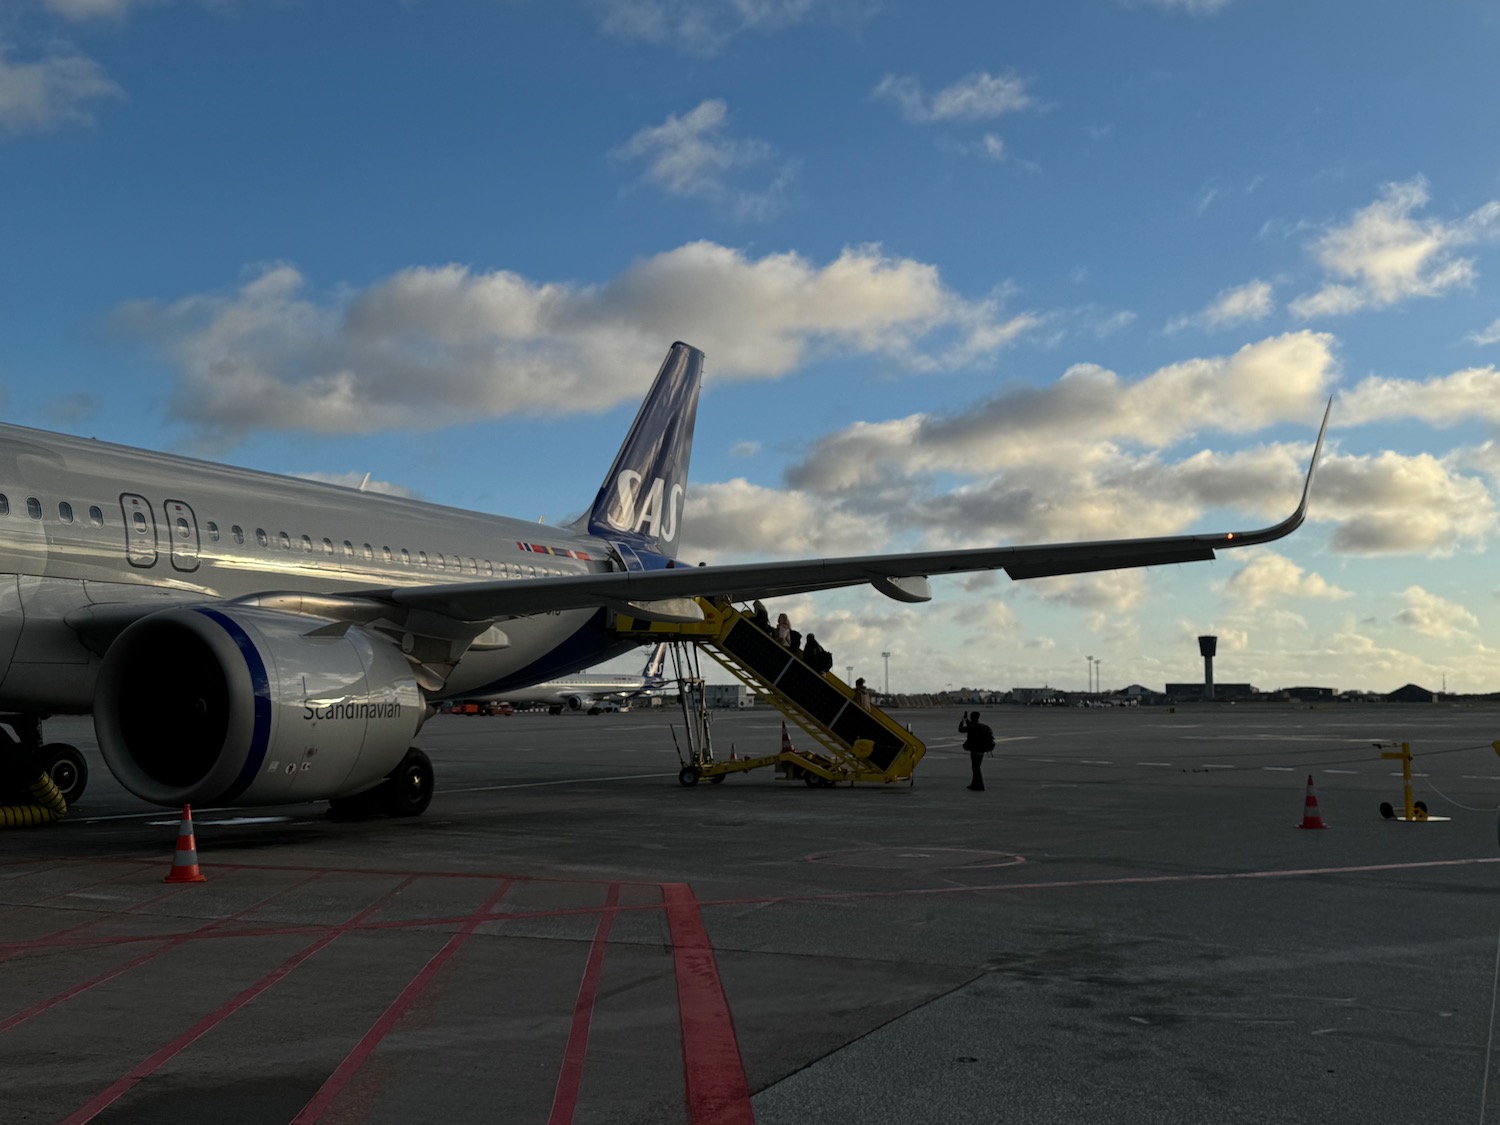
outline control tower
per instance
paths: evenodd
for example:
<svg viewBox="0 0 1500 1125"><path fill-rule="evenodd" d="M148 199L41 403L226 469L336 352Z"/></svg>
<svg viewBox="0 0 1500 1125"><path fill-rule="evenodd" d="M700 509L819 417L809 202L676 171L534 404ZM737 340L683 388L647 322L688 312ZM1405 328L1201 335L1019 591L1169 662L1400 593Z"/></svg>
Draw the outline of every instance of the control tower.
<svg viewBox="0 0 1500 1125"><path fill-rule="evenodd" d="M1217 636L1213 635L1198 636L1199 651L1204 660L1204 700L1214 700L1214 688L1213 661L1216 654Z"/></svg>

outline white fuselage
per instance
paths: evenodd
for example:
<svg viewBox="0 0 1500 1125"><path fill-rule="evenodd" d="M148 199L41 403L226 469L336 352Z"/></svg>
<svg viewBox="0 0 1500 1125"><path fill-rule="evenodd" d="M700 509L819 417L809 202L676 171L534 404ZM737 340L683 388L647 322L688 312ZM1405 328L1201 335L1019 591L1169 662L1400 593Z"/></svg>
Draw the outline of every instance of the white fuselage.
<svg viewBox="0 0 1500 1125"><path fill-rule="evenodd" d="M0 710L88 712L100 661L67 618L90 608L160 599L162 605L227 599L276 591L333 594L367 589L583 574L611 569L607 544L586 534L383 495L0 424ZM604 632L602 610L567 610L505 620L506 647L477 647L465 654L438 697L450 697L540 680L578 670L631 647Z"/></svg>

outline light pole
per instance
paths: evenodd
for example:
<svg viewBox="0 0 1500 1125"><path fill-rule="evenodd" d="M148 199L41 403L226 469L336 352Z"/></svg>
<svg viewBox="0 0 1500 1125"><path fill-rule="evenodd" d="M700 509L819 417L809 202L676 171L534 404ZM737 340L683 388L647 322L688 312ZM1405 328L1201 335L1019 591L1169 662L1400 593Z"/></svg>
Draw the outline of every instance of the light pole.
<svg viewBox="0 0 1500 1125"><path fill-rule="evenodd" d="M881 652L885 663L885 669L884 680L885 678L884 694L889 696L890 692L889 683L889 661L891 654L889 651Z"/></svg>
<svg viewBox="0 0 1500 1125"><path fill-rule="evenodd" d="M1093 668L1094 658L1090 655L1086 655L1086 661L1088 684L1086 693L1091 694L1093 691Z"/></svg>
<svg viewBox="0 0 1500 1125"><path fill-rule="evenodd" d="M1102 694L1102 659L1095 660L1096 680L1096 693Z"/></svg>
<svg viewBox="0 0 1500 1125"><path fill-rule="evenodd" d="M853 685L853 676L854 666L850 666L846 666L846 677L847 675L846 683Z"/></svg>

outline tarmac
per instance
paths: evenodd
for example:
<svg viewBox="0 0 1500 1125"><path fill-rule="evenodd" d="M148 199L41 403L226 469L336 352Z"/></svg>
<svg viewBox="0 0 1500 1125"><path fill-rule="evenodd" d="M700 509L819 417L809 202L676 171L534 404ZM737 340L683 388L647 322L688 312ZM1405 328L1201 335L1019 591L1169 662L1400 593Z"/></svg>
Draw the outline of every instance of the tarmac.
<svg viewBox="0 0 1500 1125"><path fill-rule="evenodd" d="M47 738L77 742L91 761L90 791L62 824L6 833L0 843L0 1120L7 1122L397 1122L610 1123L1114 1123L1499 1121L1500 1074L1491 1082L1500 940L1499 710L1426 705L1221 705L1139 709L983 708L1001 743L985 766L986 792L970 792L956 709L896 711L929 745L913 785L809 788L762 771L683 789L671 737L676 711L435 718L420 736L439 773L434 805L417 819L331 823L320 805L193 812L203 884L168 884L179 813L147 806L118 788L98 756L87 719L53 720ZM719 755L779 750L780 715L764 710L715 713ZM1417 796L1446 821L1410 825L1381 818L1379 803L1402 804L1399 768L1375 743L1411 742ZM1310 775L1326 830L1302 830Z"/></svg>

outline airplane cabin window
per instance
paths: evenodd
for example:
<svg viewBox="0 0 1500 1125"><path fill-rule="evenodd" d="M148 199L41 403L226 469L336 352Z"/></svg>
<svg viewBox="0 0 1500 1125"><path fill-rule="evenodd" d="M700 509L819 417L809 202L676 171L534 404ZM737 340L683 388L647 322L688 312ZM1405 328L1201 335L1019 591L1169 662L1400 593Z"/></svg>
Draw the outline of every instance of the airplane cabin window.
<svg viewBox="0 0 1500 1125"><path fill-rule="evenodd" d="M400 560L403 565L410 565L411 561L411 557L409 551L403 548L400 552Z"/></svg>
<svg viewBox="0 0 1500 1125"><path fill-rule="evenodd" d="M10 511L8 497L0 493L0 517L8 516Z"/></svg>
<svg viewBox="0 0 1500 1125"><path fill-rule="evenodd" d="M418 564L425 567L429 565L429 557L425 551L418 551Z"/></svg>
<svg viewBox="0 0 1500 1125"><path fill-rule="evenodd" d="M102 509L98 506L90 506L88 513L91 525L97 528L104 526L104 515Z"/></svg>
<svg viewBox="0 0 1500 1125"><path fill-rule="evenodd" d="M267 532L263 529L256 529L256 536L258 545L264 548L269 546L269 538Z"/></svg>
<svg viewBox="0 0 1500 1125"><path fill-rule="evenodd" d="M291 540L289 534L284 531L279 534L279 542L282 549L291 549Z"/></svg>
<svg viewBox="0 0 1500 1125"><path fill-rule="evenodd" d="M373 560L375 556L372 545L366 542L363 547L364 556L366 560Z"/></svg>
<svg viewBox="0 0 1500 1125"><path fill-rule="evenodd" d="M393 561L393 556L391 548L388 546L383 546L382 549L383 557L383 561L388 562Z"/></svg>
<svg viewBox="0 0 1500 1125"><path fill-rule="evenodd" d="M328 555L332 555L336 552L334 546L331 540L325 537L322 541L324 553Z"/></svg>
<svg viewBox="0 0 1500 1125"><path fill-rule="evenodd" d="M42 519L42 506L40 500L34 497L27 498L27 511L30 518L37 520Z"/></svg>
<svg viewBox="0 0 1500 1125"><path fill-rule="evenodd" d="M58 506L58 512L60 520L64 523L72 523L74 519L74 515L72 507L70 503L66 501L61 501Z"/></svg>
<svg viewBox="0 0 1500 1125"><path fill-rule="evenodd" d="M483 560L483 572L486 577L492 577L494 573L492 564L490 560Z"/></svg>
<svg viewBox="0 0 1500 1125"><path fill-rule="evenodd" d="M220 533L218 525L214 521L210 521L205 524L205 528L211 540L217 542L220 538Z"/></svg>
<svg viewBox="0 0 1500 1125"><path fill-rule="evenodd" d="M240 544L244 544L244 531L240 525L233 525L231 529L231 534L235 543Z"/></svg>
<svg viewBox="0 0 1500 1125"><path fill-rule="evenodd" d="M439 570L445 567L445 557L440 551L434 554L434 564Z"/></svg>
<svg viewBox="0 0 1500 1125"><path fill-rule="evenodd" d="M301 541L304 551L309 553L313 551L313 543L309 535L303 534L301 537Z"/></svg>
<svg viewBox="0 0 1500 1125"><path fill-rule="evenodd" d="M181 539L185 540L191 537L191 529L186 517L178 516L175 524L177 533Z"/></svg>

